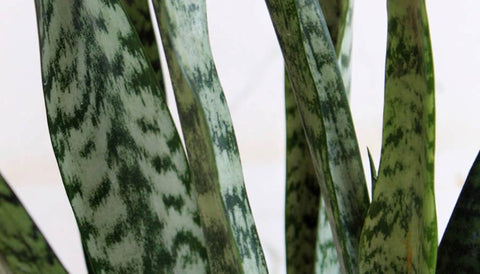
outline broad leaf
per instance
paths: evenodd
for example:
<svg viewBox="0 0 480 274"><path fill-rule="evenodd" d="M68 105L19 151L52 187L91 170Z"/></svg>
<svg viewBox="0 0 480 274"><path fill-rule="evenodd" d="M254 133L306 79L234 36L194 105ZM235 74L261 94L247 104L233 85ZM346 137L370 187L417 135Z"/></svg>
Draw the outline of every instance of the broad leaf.
<svg viewBox="0 0 480 274"><path fill-rule="evenodd" d="M212 273L266 273L267 271L263 254L246 194L239 155L230 115L215 67L209 44L205 1L189 0L169 0L159 1L155 0L154 4L174 90L177 103L189 159L197 188L200 213L207 242L207 247Z"/></svg>
<svg viewBox="0 0 480 274"><path fill-rule="evenodd" d="M339 261L342 272L353 273L357 272L357 253L360 231L368 205L368 195L356 138L341 74L338 68L336 57L322 12L316 0L292 0L286 1L266 0L283 53L287 69L301 116L311 154L316 175L319 181L322 195L325 200L326 208L339 256Z"/></svg>
<svg viewBox="0 0 480 274"><path fill-rule="evenodd" d="M452 215L438 249L437 266L437 273L480 273L480 239L479 235L480 227L480 205L479 201L480 193L480 152L476 158L469 173L456 204Z"/></svg>
<svg viewBox="0 0 480 274"><path fill-rule="evenodd" d="M46 240L29 215L15 194L0 174L0 273L67 273Z"/></svg>
<svg viewBox="0 0 480 274"><path fill-rule="evenodd" d="M36 0L41 53L42 77L50 135L64 184L78 223L89 266L92 271L116 273L200 273L208 271L204 238L199 219L194 187L191 181L188 165L180 140L168 111L163 92L145 55L140 41L118 1L88 0Z"/></svg>
<svg viewBox="0 0 480 274"><path fill-rule="evenodd" d="M388 29L382 149L378 176L373 193L373 198L362 232L359 261L361 273L384 273L392 271L396 273L435 273L437 242L437 232L434 193L434 158L435 124L434 80L431 48L426 11L424 1L410 0L388 0Z"/></svg>

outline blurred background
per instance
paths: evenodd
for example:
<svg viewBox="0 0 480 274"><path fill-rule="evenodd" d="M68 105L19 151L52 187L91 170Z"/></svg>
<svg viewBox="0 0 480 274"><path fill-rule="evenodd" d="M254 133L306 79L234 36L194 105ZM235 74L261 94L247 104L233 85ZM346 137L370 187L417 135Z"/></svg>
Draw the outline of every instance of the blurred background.
<svg viewBox="0 0 480 274"><path fill-rule="evenodd" d="M283 88L283 61L264 0L207 0L211 44L221 82L230 108L242 160L247 190L260 237L271 273L285 273L284 223L285 135ZM49 139L41 84L38 43L34 4L32 0L19 0L0 2L0 171L12 186L71 273L86 273L77 228L60 177ZM480 10L480 2L473 0L456 1L430 0L427 4L435 66L437 119L436 164L436 195L439 235L441 237L470 167L480 147L480 125L476 120L480 115L480 46L480 17L476 11ZM358 0L354 4L351 107L368 182L370 180L367 156L367 146L371 150L377 166L380 157L386 35L386 1Z"/></svg>

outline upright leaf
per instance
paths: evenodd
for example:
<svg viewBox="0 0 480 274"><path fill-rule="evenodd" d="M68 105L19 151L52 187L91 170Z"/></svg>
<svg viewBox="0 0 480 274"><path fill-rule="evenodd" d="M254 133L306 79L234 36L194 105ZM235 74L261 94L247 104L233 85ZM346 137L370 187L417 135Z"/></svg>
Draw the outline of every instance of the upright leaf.
<svg viewBox="0 0 480 274"><path fill-rule="evenodd" d="M39 229L37 227L15 194L6 182L4 178L0 175L0 273L67 273Z"/></svg>
<svg viewBox="0 0 480 274"><path fill-rule="evenodd" d="M480 205L479 201L480 193L480 152L476 158L469 173L456 204L452 215L438 249L437 268L437 273L480 273L480 239L479 235L480 227Z"/></svg>
<svg viewBox="0 0 480 274"><path fill-rule="evenodd" d="M303 128L302 122L299 115L290 81L285 71L285 95L287 142L286 167L287 171L286 182L286 209L285 213L287 262L287 273L331 273L340 271L334 243L324 204L320 197L320 192ZM350 28L353 1L319 0L320 5L324 13L329 32L336 47L337 56L343 56L337 59L344 83L349 86L350 80L349 68L350 51L340 53L341 49L351 48L351 41L350 37L342 37L351 35L351 31L345 31ZM350 45L341 47L342 43Z"/></svg>
<svg viewBox="0 0 480 274"><path fill-rule="evenodd" d="M373 199L362 232L360 251L360 273L382 273L386 272L405 273L435 273L437 242L437 232L434 193L434 161L435 115L433 65L426 11L424 1L410 0L388 0L388 29L382 149L378 176L373 193Z"/></svg>
<svg viewBox="0 0 480 274"><path fill-rule="evenodd" d="M164 92L164 83L159 52L156 41L153 25L153 21L150 15L148 0L121 0L120 2L132 24L138 34L145 52L146 57L149 61L159 83L160 87Z"/></svg>
<svg viewBox="0 0 480 274"><path fill-rule="evenodd" d="M230 115L215 67L209 44L205 1L191 0L155 0L154 4L174 90L177 102L189 159L197 188L200 212L207 241L207 247L212 273L266 273L267 269L246 194L238 151Z"/></svg>
<svg viewBox="0 0 480 274"><path fill-rule="evenodd" d="M88 0L36 0L41 53L42 76L50 135L64 184L79 226L90 270L101 273L201 273L208 271L204 239L198 215L195 193L184 152L157 80L144 53L139 39L118 1Z"/></svg>
<svg viewBox="0 0 480 274"><path fill-rule="evenodd" d="M357 272L357 253L360 231L368 204L368 196L356 138L345 91L332 44L322 12L316 0L292 0L286 1L266 0L283 53L288 73L294 90L298 108L301 115L316 174L325 203L339 257L339 261L342 272L353 273Z"/></svg>

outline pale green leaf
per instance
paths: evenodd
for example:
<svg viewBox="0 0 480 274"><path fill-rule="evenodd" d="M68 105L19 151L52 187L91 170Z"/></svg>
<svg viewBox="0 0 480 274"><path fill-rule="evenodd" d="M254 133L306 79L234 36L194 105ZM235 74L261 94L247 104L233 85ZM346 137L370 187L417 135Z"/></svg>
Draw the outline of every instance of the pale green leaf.
<svg viewBox="0 0 480 274"><path fill-rule="evenodd" d="M424 1L408 0L388 0L388 29L382 149L378 175L373 194L373 198L362 232L359 261L361 273L434 273L436 264L437 234L434 192L435 105L434 98L434 84L431 46L425 5Z"/></svg>
<svg viewBox="0 0 480 274"><path fill-rule="evenodd" d="M322 12L316 0L294 0L286 1L266 0L283 53L288 73L294 90L298 108L300 112L312 158L316 175L320 183L320 187L325 203L339 258L339 262L342 272L353 273L357 272L357 253L360 231L368 205L368 195L357 143L346 95L344 89L342 77L338 68L337 61L333 47Z"/></svg>
<svg viewBox="0 0 480 274"><path fill-rule="evenodd" d="M51 139L64 184L78 223L90 270L100 273L200 273L208 271L205 241L199 219L194 185L191 181L188 164L157 79L145 55L140 41L118 1L88 0L36 0L41 57L42 79Z"/></svg>
<svg viewBox="0 0 480 274"><path fill-rule="evenodd" d="M183 0L169 0L161 1L155 0L154 4L177 103L189 159L197 188L200 214L207 241L207 249L212 273L266 273L267 269L245 189L238 149L229 112L216 70L209 43L205 1Z"/></svg>

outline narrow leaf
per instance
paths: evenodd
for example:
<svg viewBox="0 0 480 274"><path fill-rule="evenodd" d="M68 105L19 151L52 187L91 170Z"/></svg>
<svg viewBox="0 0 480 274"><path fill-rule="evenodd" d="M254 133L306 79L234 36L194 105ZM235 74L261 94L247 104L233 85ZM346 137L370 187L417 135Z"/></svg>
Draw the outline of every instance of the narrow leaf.
<svg viewBox="0 0 480 274"><path fill-rule="evenodd" d="M320 192L303 128L302 122L299 115L290 81L287 72L285 72L285 97L287 140L286 166L287 170L286 185L286 209L285 213L287 262L287 273L332 273L340 271L337 255L330 226L328 222L324 201L320 196ZM350 19L353 8L352 1L318 0L324 12L329 32L335 45L341 45L342 42L349 43L351 49L351 39L342 36L352 34L343 30L350 27ZM350 84L349 56L350 52L345 52L343 58L349 57L343 61L338 57L339 68L343 72L342 77L345 84ZM336 49L337 55L343 47L339 46Z"/></svg>
<svg viewBox="0 0 480 274"><path fill-rule="evenodd" d="M476 158L469 173L456 204L452 215L438 249L437 268L437 273L480 273L480 239L479 235L480 227L480 205L479 201L480 193L480 152Z"/></svg>
<svg viewBox="0 0 480 274"><path fill-rule="evenodd" d="M209 43L205 1L189 0L169 0L159 1L155 0L154 4L177 103L189 159L197 188L200 213L206 238L209 258L212 273L266 273L267 270L263 254L246 194L239 155L230 115L215 67Z"/></svg>
<svg viewBox="0 0 480 274"><path fill-rule="evenodd" d="M15 194L0 174L0 273L67 273L41 232L35 224Z"/></svg>
<svg viewBox="0 0 480 274"><path fill-rule="evenodd" d="M357 273L357 253L360 231L368 204L368 195L356 138L341 75L339 71L335 54L321 10L316 0L292 0L286 1L266 0L283 53L287 69L304 126L315 170L320 186L339 256L339 261L342 272Z"/></svg>
<svg viewBox="0 0 480 274"><path fill-rule="evenodd" d="M375 165L373 158L369 149L367 148L368 155L370 168L371 176L371 180L372 188L371 186L372 196L373 198L373 194L376 184L376 183L378 179L378 175L376 170Z"/></svg>
<svg viewBox="0 0 480 274"><path fill-rule="evenodd" d="M205 273L208 269L205 247L205 241L199 220L194 186L191 181L187 161L160 87L145 55L140 41L118 1L88 0L36 0L41 53L42 75L49 127L52 143L65 187L77 220L90 269L99 273Z"/></svg>
<svg viewBox="0 0 480 274"><path fill-rule="evenodd" d="M393 271L397 273L435 273L437 242L437 232L434 193L434 162L435 116L433 65L426 11L424 1L408 0L388 0L388 28L382 149L378 177L373 194L373 198L362 232L360 251L360 273L380 273Z"/></svg>
<svg viewBox="0 0 480 274"><path fill-rule="evenodd" d="M120 0L121 3L127 15L140 38L146 56L149 61L159 83L160 88L165 92L164 87L164 82L158 48L157 45L153 25L153 21L150 15L148 0Z"/></svg>

